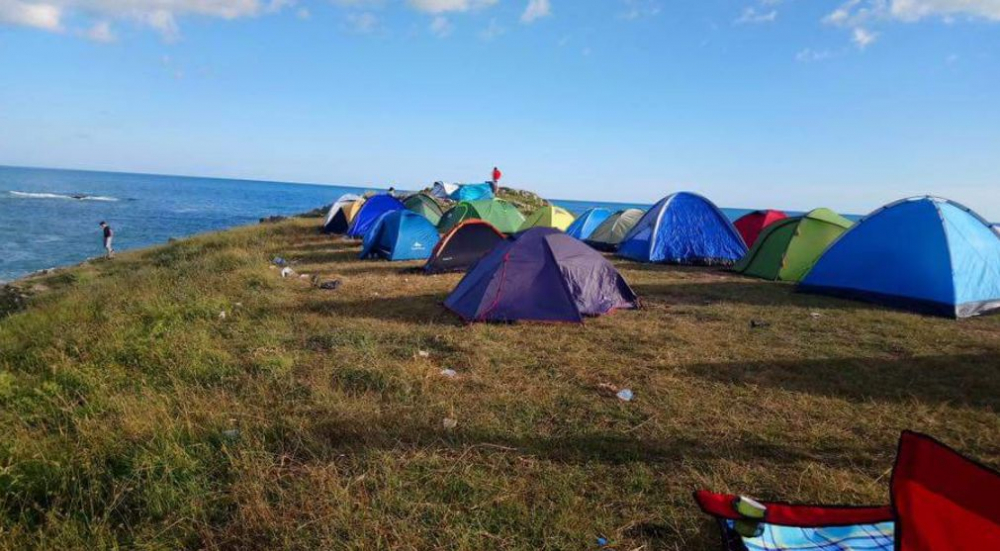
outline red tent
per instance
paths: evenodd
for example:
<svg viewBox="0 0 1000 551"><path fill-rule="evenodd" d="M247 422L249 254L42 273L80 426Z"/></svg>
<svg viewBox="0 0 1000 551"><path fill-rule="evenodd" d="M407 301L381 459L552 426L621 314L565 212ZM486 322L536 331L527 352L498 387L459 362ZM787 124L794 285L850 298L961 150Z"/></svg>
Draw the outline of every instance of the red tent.
<svg viewBox="0 0 1000 551"><path fill-rule="evenodd" d="M892 506L897 520L896 535L897 551L976 551L1000 548L1000 473L967 459L948 447L927 436L907 431L902 434L892 479Z"/></svg>
<svg viewBox="0 0 1000 551"><path fill-rule="evenodd" d="M743 238L748 248L753 246L762 231L768 226L777 221L787 218L787 216L784 212L775 210L758 210L745 215L737 220L734 224L736 228Z"/></svg>

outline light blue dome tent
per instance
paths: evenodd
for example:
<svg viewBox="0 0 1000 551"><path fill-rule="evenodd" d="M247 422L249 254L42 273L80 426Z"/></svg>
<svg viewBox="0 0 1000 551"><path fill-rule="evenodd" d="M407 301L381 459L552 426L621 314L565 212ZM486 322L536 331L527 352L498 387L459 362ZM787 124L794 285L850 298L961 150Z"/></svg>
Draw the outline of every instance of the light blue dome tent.
<svg viewBox="0 0 1000 551"><path fill-rule="evenodd" d="M364 237L360 258L380 258L393 261L428 259L440 239L436 227L423 216L409 210L395 210L383 214Z"/></svg>
<svg viewBox="0 0 1000 551"><path fill-rule="evenodd" d="M587 210L573 221L573 223L566 229L566 233L571 236L582 241L588 239L595 230L606 220L613 214L610 210L603 208L592 208Z"/></svg>
<svg viewBox="0 0 1000 551"><path fill-rule="evenodd" d="M618 249L618 256L642 262L664 263L694 265L730 265L741 259L748 251L742 238L731 222L715 204L700 195L688 192L680 192L666 197L653 206L626 235Z"/></svg>
<svg viewBox="0 0 1000 551"><path fill-rule="evenodd" d="M404 204L398 199L388 194L381 194L370 197L364 204L355 216L346 235L351 238L363 238L374 225L382 214L395 210L401 210L405 209Z"/></svg>
<svg viewBox="0 0 1000 551"><path fill-rule="evenodd" d="M835 241L817 261L801 282L800 289L804 291L867 301L920 312L957 318L970 317L1000 308L1000 238L982 218L964 206L948 200L934 197L917 197L892 203L872 213Z"/></svg>

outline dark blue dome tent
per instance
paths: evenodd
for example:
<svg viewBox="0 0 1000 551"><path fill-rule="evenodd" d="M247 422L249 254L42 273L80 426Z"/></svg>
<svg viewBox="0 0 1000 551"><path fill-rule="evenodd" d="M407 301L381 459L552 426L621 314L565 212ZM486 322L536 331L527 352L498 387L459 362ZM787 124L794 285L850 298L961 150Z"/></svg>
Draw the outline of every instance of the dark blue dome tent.
<svg viewBox="0 0 1000 551"><path fill-rule="evenodd" d="M500 243L471 269L443 304L468 322L483 321L511 322L516 321L567 322L582 323L584 316L603 315L617 309L630 309L638 307L638 299L620 273L603 256L580 241L552 228L533 228Z"/></svg>
<svg viewBox="0 0 1000 551"><path fill-rule="evenodd" d="M628 259L645 262L696 265L730 265L741 259L748 251L742 238L731 222L714 203L696 193L680 192L666 197L653 206L626 235L618 249L618 255Z"/></svg>
<svg viewBox="0 0 1000 551"><path fill-rule="evenodd" d="M371 197L367 200L355 216L347 233L347 236L356 239L363 238L374 225L380 216L389 211L406 209L404 204L396 198L388 194L380 194Z"/></svg>
<svg viewBox="0 0 1000 551"><path fill-rule="evenodd" d="M969 317L1000 308L1000 239L987 222L966 207L948 200L934 197L917 197L892 203L872 213L835 241L816 262L801 282L800 289L804 291L866 301L925 313L957 318Z"/></svg>

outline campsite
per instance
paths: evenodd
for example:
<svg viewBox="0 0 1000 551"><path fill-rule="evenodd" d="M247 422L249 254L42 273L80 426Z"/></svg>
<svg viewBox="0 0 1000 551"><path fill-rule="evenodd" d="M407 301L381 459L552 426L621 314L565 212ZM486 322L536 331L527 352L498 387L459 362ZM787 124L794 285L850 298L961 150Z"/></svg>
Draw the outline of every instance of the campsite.
<svg viewBox="0 0 1000 551"><path fill-rule="evenodd" d="M790 503L885 505L900 432L910 430L931 434L985 465L1000 466L1000 376L1000 315L957 320L859 301L798 292L795 285L742 276L724 267L637 262L592 250L634 291L641 308L617 308L579 323L466 323L443 305L466 274L424 275L426 260L361 259L362 241L323 233L327 218L300 218L196 237L27 280L32 307L7 319L0 333L6 363L17 367L2 379L10 426L6 440L5 513L18 527L2 536L9 547L89 548L113 539L133 547L248 549L619 549L718 550L720 530L691 495L698 489ZM411 219L392 201L378 200L384 211L365 224ZM484 224L465 222L497 247L515 245ZM530 235L553 236L586 246L554 229L532 229Z"/></svg>

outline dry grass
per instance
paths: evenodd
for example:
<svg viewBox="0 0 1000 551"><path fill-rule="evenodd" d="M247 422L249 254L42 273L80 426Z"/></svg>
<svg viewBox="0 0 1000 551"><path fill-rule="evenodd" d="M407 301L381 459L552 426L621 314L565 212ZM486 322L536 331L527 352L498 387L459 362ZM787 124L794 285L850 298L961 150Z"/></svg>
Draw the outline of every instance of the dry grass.
<svg viewBox="0 0 1000 551"><path fill-rule="evenodd" d="M0 546L7 548L85 549L589 549L601 534L617 549L709 550L717 545L714 527L695 508L689 493L698 488L734 491L767 499L884 504L897 435L904 428L927 431L988 464L1000 467L1000 316L958 322L883 310L868 305L796 294L792 288L706 270L619 264L648 308L588 321L585 325L461 325L438 305L461 276L427 277L406 271L415 265L355 261L356 246L315 234L311 222L294 221L198 237L30 282L44 288L28 311L0 320ZM298 279L282 279L267 263L275 254L293 260L297 271L343 279L339 291L321 291ZM637 399L624 404L601 390L602 383L632 388ZM458 420L452 431L441 427L445 416ZM460 373L454 380L439 375L445 367Z"/></svg>

